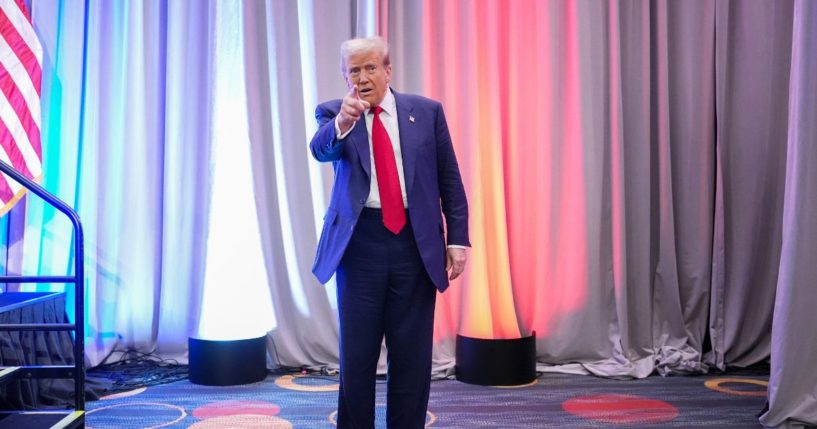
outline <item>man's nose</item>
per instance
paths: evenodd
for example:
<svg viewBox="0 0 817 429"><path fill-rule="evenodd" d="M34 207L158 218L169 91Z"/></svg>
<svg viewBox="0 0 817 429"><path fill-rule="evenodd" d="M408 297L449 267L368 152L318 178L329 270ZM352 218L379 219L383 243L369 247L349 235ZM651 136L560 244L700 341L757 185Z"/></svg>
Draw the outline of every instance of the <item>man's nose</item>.
<svg viewBox="0 0 817 429"><path fill-rule="evenodd" d="M359 77L358 83L361 84L369 83L368 82L369 80L367 75L365 74L367 73L361 73Z"/></svg>

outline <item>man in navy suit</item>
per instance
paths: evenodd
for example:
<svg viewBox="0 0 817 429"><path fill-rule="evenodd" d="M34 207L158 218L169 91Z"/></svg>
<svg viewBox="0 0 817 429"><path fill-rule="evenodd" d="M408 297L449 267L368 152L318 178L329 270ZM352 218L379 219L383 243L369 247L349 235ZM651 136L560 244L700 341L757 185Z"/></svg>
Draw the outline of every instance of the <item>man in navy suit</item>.
<svg viewBox="0 0 817 429"><path fill-rule="evenodd" d="M389 86L391 68L387 45L380 37L348 40L341 45L341 70L349 90L343 99L322 103L315 109L319 127L309 146L317 161L334 163L335 180L312 271L323 284L336 272L340 327L340 388L337 420L339 428L374 428L376 368L384 335L388 352L387 420L389 429L424 427L429 396L434 310L437 290L442 292L464 269L468 245L468 211L465 193L441 103L420 96L396 93Z"/></svg>

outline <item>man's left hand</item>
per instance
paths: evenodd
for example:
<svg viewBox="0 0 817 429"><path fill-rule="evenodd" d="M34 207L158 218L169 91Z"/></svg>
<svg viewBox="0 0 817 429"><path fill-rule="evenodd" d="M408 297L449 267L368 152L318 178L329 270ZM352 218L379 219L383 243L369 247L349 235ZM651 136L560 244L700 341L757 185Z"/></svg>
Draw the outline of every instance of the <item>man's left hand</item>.
<svg viewBox="0 0 817 429"><path fill-rule="evenodd" d="M447 256L446 271L450 271L449 280L453 280L460 276L464 270L467 259L466 248L447 248Z"/></svg>

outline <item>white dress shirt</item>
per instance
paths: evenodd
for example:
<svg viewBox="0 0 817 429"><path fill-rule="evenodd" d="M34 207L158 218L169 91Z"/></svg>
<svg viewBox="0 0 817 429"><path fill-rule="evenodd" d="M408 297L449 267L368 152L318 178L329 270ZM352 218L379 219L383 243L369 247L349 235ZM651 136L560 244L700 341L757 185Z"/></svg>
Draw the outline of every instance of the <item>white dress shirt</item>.
<svg viewBox="0 0 817 429"><path fill-rule="evenodd" d="M404 207L408 207L406 189L404 176L396 107L395 99L391 89L388 89L380 105L383 110L380 112L380 119L389 136L394 153L399 179ZM365 206L371 208L381 208L380 196L373 153L372 140L372 124L374 116L372 109L366 109L364 113L367 129L370 158L371 174L370 192L366 201ZM339 140L345 138L351 131L355 125L354 123L346 133L341 134L339 125L336 117L335 124L336 136Z"/></svg>

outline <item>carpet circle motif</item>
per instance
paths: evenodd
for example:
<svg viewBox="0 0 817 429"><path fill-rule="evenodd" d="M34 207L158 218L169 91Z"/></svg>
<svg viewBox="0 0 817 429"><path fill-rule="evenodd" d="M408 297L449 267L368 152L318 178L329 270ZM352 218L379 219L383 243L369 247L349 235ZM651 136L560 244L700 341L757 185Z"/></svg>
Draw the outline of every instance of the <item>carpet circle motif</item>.
<svg viewBox="0 0 817 429"><path fill-rule="evenodd" d="M724 393L741 396L763 397L767 396L768 381L746 378L715 378L705 381L704 385L708 388L719 392ZM758 386L762 386L764 390L740 390L722 386L727 383L742 384L746 384Z"/></svg>
<svg viewBox="0 0 817 429"><path fill-rule="evenodd" d="M290 390L306 392L329 392L338 391L339 387L339 383L333 383L327 384L326 380L315 377L296 375L284 375L275 380L276 385L282 388ZM311 384L306 384L305 382L313 383Z"/></svg>
<svg viewBox="0 0 817 429"><path fill-rule="evenodd" d="M193 410L191 414L195 417L201 419L205 419L225 416L242 415L252 415L275 416L280 412L280 407L276 404L264 401L243 400L226 400L224 401L212 402L204 405Z"/></svg>
<svg viewBox="0 0 817 429"><path fill-rule="evenodd" d="M187 414L183 408L172 404L155 402L134 402L132 403L113 404L87 411L86 416L98 413L103 414L108 422L105 426L100 425L92 427L86 424L87 429L117 428L124 427L132 427L132 421L137 418L144 424L143 429L156 429L172 425L179 422L185 418ZM153 422L152 419L159 420L166 420L163 422ZM167 413L168 409L173 411L173 414ZM177 411L177 416L173 418Z"/></svg>
<svg viewBox="0 0 817 429"><path fill-rule="evenodd" d="M669 403L658 400L634 395L612 394L600 394L574 397L562 403L562 408L569 413L582 418L609 423L657 423L671 421L678 416L678 409Z"/></svg>
<svg viewBox="0 0 817 429"><path fill-rule="evenodd" d="M382 422L385 427L386 417L386 413L385 415L386 408L384 404L377 404L375 411L376 413L375 418L375 422ZM431 427L435 423L437 418L435 414L434 414L427 410L426 418L425 428ZM328 419L333 426L337 426L337 409L330 414Z"/></svg>
<svg viewBox="0 0 817 429"><path fill-rule="evenodd" d="M259 415L230 415L228 416L222 416L205 419L191 425L188 429L222 429L226 428L235 429L292 429L294 425L290 422L277 416Z"/></svg>
<svg viewBox="0 0 817 429"><path fill-rule="evenodd" d="M134 396L142 393L147 390L147 387L139 387L141 388L134 389L129 391L121 392L100 397L99 400L107 400L124 398Z"/></svg>

